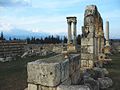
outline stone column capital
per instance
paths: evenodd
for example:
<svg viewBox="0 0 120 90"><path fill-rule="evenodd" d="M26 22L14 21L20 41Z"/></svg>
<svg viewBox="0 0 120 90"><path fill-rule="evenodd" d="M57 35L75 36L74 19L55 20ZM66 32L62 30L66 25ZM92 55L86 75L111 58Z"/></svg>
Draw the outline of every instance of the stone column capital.
<svg viewBox="0 0 120 90"><path fill-rule="evenodd" d="M77 20L75 20L74 19L73 24L77 24Z"/></svg>
<svg viewBox="0 0 120 90"><path fill-rule="evenodd" d="M73 23L69 20L67 20L67 23L69 24Z"/></svg>

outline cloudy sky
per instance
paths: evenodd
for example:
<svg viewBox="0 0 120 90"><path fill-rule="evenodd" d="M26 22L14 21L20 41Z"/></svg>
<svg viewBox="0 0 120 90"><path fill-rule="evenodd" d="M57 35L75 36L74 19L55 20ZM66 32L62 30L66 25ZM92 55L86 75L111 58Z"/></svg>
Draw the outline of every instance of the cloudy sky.
<svg viewBox="0 0 120 90"><path fill-rule="evenodd" d="M97 5L98 9L100 13L103 18L104 22L104 28L106 19L109 20L110 24L110 37L113 38L120 38L120 26L119 28L120 22L120 0L0 0L0 31L7 32L12 32L13 29L16 29L24 31L46 33L54 34L67 33L67 28L66 17L69 16L77 16L78 21L77 26L77 31L79 35L81 32L81 27L83 24L83 20L84 12L86 5L94 4ZM23 32L19 31L17 31L21 33Z"/></svg>

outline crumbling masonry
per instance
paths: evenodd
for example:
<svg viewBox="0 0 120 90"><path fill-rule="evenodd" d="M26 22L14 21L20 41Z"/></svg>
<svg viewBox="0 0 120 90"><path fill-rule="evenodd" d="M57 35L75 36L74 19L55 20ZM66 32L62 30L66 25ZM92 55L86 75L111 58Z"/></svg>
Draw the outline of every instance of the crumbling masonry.
<svg viewBox="0 0 120 90"><path fill-rule="evenodd" d="M104 47L105 49L103 26L103 21L95 5L90 5L86 7L84 17L84 25L82 26L81 49L81 53L79 52L77 52L76 33L76 28L77 18L75 17L67 17L68 29L68 41L66 53L61 53L55 56L48 58L38 60L33 62L29 62L27 66L28 77L27 82L28 80L28 86L27 90L94 90L105 89L111 86L112 86L113 83L112 80L108 77L105 76L108 75L108 71L104 68L102 66L106 56ZM107 33L107 37L108 37L106 42L109 43L109 37ZM71 24L73 24L73 34L72 33ZM106 31L109 32L109 30ZM73 39L72 36L72 34L73 35Z"/></svg>

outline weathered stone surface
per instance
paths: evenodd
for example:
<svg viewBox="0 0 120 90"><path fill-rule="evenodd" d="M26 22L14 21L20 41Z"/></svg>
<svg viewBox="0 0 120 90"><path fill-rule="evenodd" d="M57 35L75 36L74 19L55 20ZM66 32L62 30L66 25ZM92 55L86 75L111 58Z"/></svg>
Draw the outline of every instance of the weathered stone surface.
<svg viewBox="0 0 120 90"><path fill-rule="evenodd" d="M40 60L36 60L38 61L28 63L27 69L28 73L28 82L32 83L39 84L46 86L56 86L65 80L69 78L69 61L68 59L64 59L63 56L64 55L58 55L58 56L46 59Z"/></svg>
<svg viewBox="0 0 120 90"><path fill-rule="evenodd" d="M81 60L93 60L93 54L91 54L81 53Z"/></svg>
<svg viewBox="0 0 120 90"><path fill-rule="evenodd" d="M37 90L37 85L33 84L28 84L28 90Z"/></svg>
<svg viewBox="0 0 120 90"><path fill-rule="evenodd" d="M107 76L109 72L106 70L108 69L95 67L93 69L95 73L95 74L97 77L98 78L102 78L106 76L106 74Z"/></svg>
<svg viewBox="0 0 120 90"><path fill-rule="evenodd" d="M67 85L61 85L57 87L57 90L89 90L91 89L87 86L83 85L69 85L71 86Z"/></svg>
<svg viewBox="0 0 120 90"><path fill-rule="evenodd" d="M57 87L53 87L45 86L38 85L38 89L36 90L57 90Z"/></svg>
<svg viewBox="0 0 120 90"><path fill-rule="evenodd" d="M90 69L93 68L94 64L95 63L91 60L81 60L81 68L86 68Z"/></svg>
<svg viewBox="0 0 120 90"><path fill-rule="evenodd" d="M77 52L76 46L72 44L71 44L67 46L67 51L70 52L68 53Z"/></svg>
<svg viewBox="0 0 120 90"><path fill-rule="evenodd" d="M64 60L64 58L60 55L58 56L56 56L51 58L40 60L36 60L38 61L28 63L27 67L28 75L28 82L34 83L36 84L40 84L46 86L55 86L59 84L61 80L61 67L60 62Z"/></svg>
<svg viewBox="0 0 120 90"><path fill-rule="evenodd" d="M84 79L85 86L86 85L88 85L89 86L91 90L99 90L99 82L98 81L93 79L94 78L88 77Z"/></svg>
<svg viewBox="0 0 120 90"><path fill-rule="evenodd" d="M88 46L87 51L89 52L87 53L92 53L93 55L94 51L94 47L92 46Z"/></svg>
<svg viewBox="0 0 120 90"><path fill-rule="evenodd" d="M69 76L69 78L62 82L60 85L71 85L71 78Z"/></svg>
<svg viewBox="0 0 120 90"><path fill-rule="evenodd" d="M80 67L80 54L71 54L69 60L69 70L71 76L76 70L78 70Z"/></svg>
<svg viewBox="0 0 120 90"><path fill-rule="evenodd" d="M79 83L80 79L80 70L77 71L76 71L71 75L70 76L72 86L73 85L77 85Z"/></svg>
<svg viewBox="0 0 120 90"><path fill-rule="evenodd" d="M94 43L93 42L93 38L82 38L81 41L82 43L81 44L82 46L87 45L93 45Z"/></svg>
<svg viewBox="0 0 120 90"><path fill-rule="evenodd" d="M55 86L59 84L60 82L61 71L59 70L61 70L60 67L60 63L43 63L42 61L42 63L38 61L34 62L32 62L28 63L27 69L28 73L28 82L35 83L35 84L39 84L47 86Z"/></svg>
<svg viewBox="0 0 120 90"><path fill-rule="evenodd" d="M60 79L61 77L61 82L62 82L69 78L69 60L67 58L65 61L61 62L60 66L61 64L60 70L61 68L61 74L60 77L61 75Z"/></svg>
<svg viewBox="0 0 120 90"><path fill-rule="evenodd" d="M53 50L52 51L56 53L61 53L62 51L62 47L53 47Z"/></svg>
<svg viewBox="0 0 120 90"><path fill-rule="evenodd" d="M100 87L101 89L105 89L108 88L113 85L113 83L111 79L107 77L103 77L105 78L98 78L98 83L99 81Z"/></svg>

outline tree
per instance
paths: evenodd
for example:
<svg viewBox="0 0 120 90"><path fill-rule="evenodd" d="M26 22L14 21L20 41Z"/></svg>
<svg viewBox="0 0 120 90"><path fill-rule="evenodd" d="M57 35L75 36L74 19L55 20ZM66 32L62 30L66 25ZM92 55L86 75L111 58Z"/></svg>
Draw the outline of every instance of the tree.
<svg viewBox="0 0 120 90"><path fill-rule="evenodd" d="M64 36L63 42L66 43L67 43L67 38Z"/></svg>
<svg viewBox="0 0 120 90"><path fill-rule="evenodd" d="M81 36L79 34L77 37L77 44L81 45Z"/></svg>

